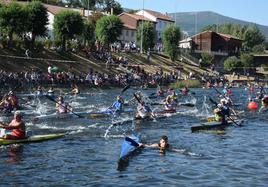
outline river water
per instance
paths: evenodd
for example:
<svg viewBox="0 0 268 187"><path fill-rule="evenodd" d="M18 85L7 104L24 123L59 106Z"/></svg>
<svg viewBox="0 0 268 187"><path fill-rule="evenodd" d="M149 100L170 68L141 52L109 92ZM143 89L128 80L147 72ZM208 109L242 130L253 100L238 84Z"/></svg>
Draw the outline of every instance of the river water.
<svg viewBox="0 0 268 187"><path fill-rule="evenodd" d="M236 109L245 111L240 115L244 122L242 127L230 126L223 132L213 131L209 132L191 133L190 127L206 121L206 117L212 114L213 105L209 102L208 97L216 98L215 90L194 89L195 94L190 97L182 97L181 101L187 100L193 102L197 101L196 107L182 107L178 109L179 113L171 117L154 121L138 123L134 122L116 126L111 126L112 121L119 120L110 118L90 119L77 118L48 120L33 122L31 117L52 112L56 104L46 99L36 99L32 101L33 107L33 114L25 115L28 130L30 130L35 134L43 134L64 132L68 134L63 138L43 142L0 147L0 186L157 186L225 186L243 187L248 186L268 186L268 121L267 114L259 114L255 111L246 110L247 92L241 89L234 89L232 98L238 105ZM121 147L124 137L135 133L141 134L142 143L156 143L162 135L167 135L173 147L184 150L183 153L168 152L164 155L160 155L159 150L147 148L140 150L130 157L127 163L119 168L118 161ZM109 106L120 91L119 89L109 90L94 90L86 90L82 95L73 97L65 96L76 111L90 111L104 109ZM134 90L130 89L124 93L124 98L130 98ZM145 90L149 94L155 90ZM122 118L130 118L129 115Z"/></svg>

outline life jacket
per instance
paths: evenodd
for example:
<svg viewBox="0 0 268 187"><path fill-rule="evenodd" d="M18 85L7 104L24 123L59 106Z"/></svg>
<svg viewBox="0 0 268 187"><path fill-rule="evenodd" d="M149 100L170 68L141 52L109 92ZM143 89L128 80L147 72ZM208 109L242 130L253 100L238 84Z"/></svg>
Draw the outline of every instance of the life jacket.
<svg viewBox="0 0 268 187"><path fill-rule="evenodd" d="M122 104L120 101L115 101L112 106L114 108L118 111L118 110L122 110L123 105Z"/></svg>
<svg viewBox="0 0 268 187"><path fill-rule="evenodd" d="M18 138L25 138L25 134L26 134L24 130L20 129L13 129L11 134L14 136L16 136Z"/></svg>

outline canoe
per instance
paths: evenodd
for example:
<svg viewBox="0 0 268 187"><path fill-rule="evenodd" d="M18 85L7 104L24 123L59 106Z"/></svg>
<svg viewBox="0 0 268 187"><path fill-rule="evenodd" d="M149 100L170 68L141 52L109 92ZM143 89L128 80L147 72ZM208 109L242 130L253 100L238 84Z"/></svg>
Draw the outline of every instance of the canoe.
<svg viewBox="0 0 268 187"><path fill-rule="evenodd" d="M224 129L234 123L232 121L228 121L227 123L218 122L215 121L211 122L206 122L200 125L194 126L191 127L192 134L194 132L206 130L215 130L215 129L217 130L221 129L220 130ZM235 120L235 122L240 122L237 120Z"/></svg>
<svg viewBox="0 0 268 187"><path fill-rule="evenodd" d="M56 134L51 134L41 135L37 135L29 136L29 137L24 139L12 140L4 139L0 138L0 145L6 145L15 144L24 143L37 142L49 140L63 137L64 135L65 137L65 133L60 133Z"/></svg>
<svg viewBox="0 0 268 187"><path fill-rule="evenodd" d="M124 159L126 158L134 151L138 148L139 148L140 138L136 136L132 135L134 136L129 137L125 137L121 147L120 159Z"/></svg>

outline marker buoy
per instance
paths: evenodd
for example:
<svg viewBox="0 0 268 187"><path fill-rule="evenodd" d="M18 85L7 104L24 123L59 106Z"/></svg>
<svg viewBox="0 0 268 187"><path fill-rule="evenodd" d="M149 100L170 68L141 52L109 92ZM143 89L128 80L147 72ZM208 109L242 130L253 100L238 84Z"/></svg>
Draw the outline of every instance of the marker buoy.
<svg viewBox="0 0 268 187"><path fill-rule="evenodd" d="M257 102L253 101L252 101L248 103L248 109L252 110L256 110L258 107L258 106Z"/></svg>

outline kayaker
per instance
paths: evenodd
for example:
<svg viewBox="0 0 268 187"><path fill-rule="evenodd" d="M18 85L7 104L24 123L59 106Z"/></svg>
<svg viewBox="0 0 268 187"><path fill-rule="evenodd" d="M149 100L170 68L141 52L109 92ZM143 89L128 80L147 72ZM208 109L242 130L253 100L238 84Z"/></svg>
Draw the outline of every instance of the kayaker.
<svg viewBox="0 0 268 187"><path fill-rule="evenodd" d="M167 97L164 102L164 111L176 112L176 103L173 99L171 95L167 96Z"/></svg>
<svg viewBox="0 0 268 187"><path fill-rule="evenodd" d="M6 134L2 137L5 139L22 139L26 137L26 129L24 121L22 119L22 114L18 111L16 111L14 115L14 117L12 121L8 125L1 122L0 123L0 128L6 129L8 130L12 130L12 133L10 134Z"/></svg>
<svg viewBox="0 0 268 187"><path fill-rule="evenodd" d="M189 91L189 90L186 86L182 89L181 90L182 95L186 95L184 96L188 95Z"/></svg>
<svg viewBox="0 0 268 187"><path fill-rule="evenodd" d="M43 96L43 92L44 94L43 89L41 86L38 86L36 91L36 95L39 96Z"/></svg>
<svg viewBox="0 0 268 187"><path fill-rule="evenodd" d="M53 97L54 95L54 88L52 87L50 87L47 92L47 95Z"/></svg>
<svg viewBox="0 0 268 187"><path fill-rule="evenodd" d="M119 112L123 111L123 107L124 101L122 97L121 96L117 96L116 100L112 105L112 106L108 108L113 112Z"/></svg>
<svg viewBox="0 0 268 187"><path fill-rule="evenodd" d="M164 95L164 91L160 86L157 91L157 96L159 97L163 97Z"/></svg>
<svg viewBox="0 0 268 187"><path fill-rule="evenodd" d="M80 93L80 91L77 85L75 84L72 89L71 92L71 94L75 95Z"/></svg>
<svg viewBox="0 0 268 187"><path fill-rule="evenodd" d="M261 107L259 111L260 112L268 111L268 96L267 95L263 97L261 101L262 106Z"/></svg>
<svg viewBox="0 0 268 187"><path fill-rule="evenodd" d="M222 110L222 106L219 104L217 108L215 108L213 112L214 112L215 121L224 123L225 121L225 116L223 114Z"/></svg>
<svg viewBox="0 0 268 187"><path fill-rule="evenodd" d="M10 112L14 109L13 108L11 101L10 101L8 96L4 96L4 97L1 102L0 105L0 106L4 113L12 113Z"/></svg>
<svg viewBox="0 0 268 187"><path fill-rule="evenodd" d="M162 137L160 138L159 143L155 143L150 145L146 144L140 144L141 147L144 147L155 148L159 149L161 155L162 154L166 154L164 153L168 150L170 151L182 153L186 151L184 150L176 149L172 148L172 147L168 142L168 137L166 135L162 135L164 136L160 136Z"/></svg>
<svg viewBox="0 0 268 187"><path fill-rule="evenodd" d="M144 103L146 102L142 101L138 104L137 109L136 118L143 118L141 119L150 118L154 118L155 116L153 112L149 106Z"/></svg>
<svg viewBox="0 0 268 187"><path fill-rule="evenodd" d="M60 96L59 95L58 100L56 104L56 108L58 113L66 113L72 111L72 107L66 102L64 100L62 96Z"/></svg>
<svg viewBox="0 0 268 187"><path fill-rule="evenodd" d="M17 110L18 108L19 110L19 101L16 95L11 91L10 91L8 95L8 99L10 102L12 106L12 108Z"/></svg>

